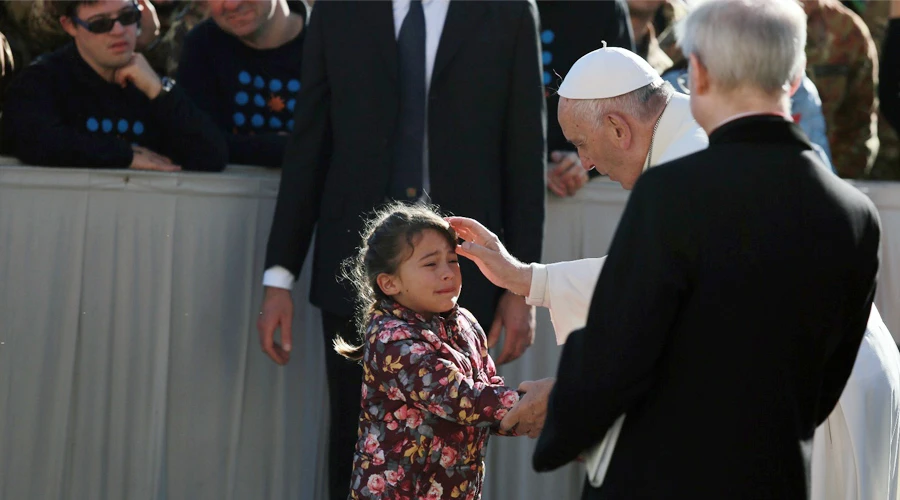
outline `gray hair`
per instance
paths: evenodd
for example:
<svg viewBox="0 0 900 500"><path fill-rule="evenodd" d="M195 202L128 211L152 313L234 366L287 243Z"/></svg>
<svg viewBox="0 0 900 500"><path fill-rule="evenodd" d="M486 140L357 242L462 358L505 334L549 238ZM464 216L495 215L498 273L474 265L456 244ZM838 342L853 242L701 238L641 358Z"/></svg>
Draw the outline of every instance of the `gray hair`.
<svg viewBox="0 0 900 500"><path fill-rule="evenodd" d="M695 55L707 69L712 79L727 89L732 89L744 85L750 85L771 94L784 90L803 72L805 66L806 24L806 14L798 2L785 0L713 0L706 1L693 9L683 21L676 26L676 37L685 56Z"/></svg>
<svg viewBox="0 0 900 500"><path fill-rule="evenodd" d="M592 123L596 126L600 125L605 116L614 112L630 116L641 122L646 123L656 118L674 92L674 88L667 82L660 80L625 94L611 98L591 99L571 99L567 104L574 116Z"/></svg>

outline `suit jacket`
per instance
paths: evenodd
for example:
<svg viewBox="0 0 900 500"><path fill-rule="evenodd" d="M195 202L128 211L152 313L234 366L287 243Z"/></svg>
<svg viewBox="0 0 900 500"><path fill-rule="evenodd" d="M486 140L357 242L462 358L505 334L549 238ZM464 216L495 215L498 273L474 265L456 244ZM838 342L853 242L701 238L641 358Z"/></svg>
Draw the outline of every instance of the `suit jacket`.
<svg viewBox="0 0 900 500"><path fill-rule="evenodd" d="M361 242L364 217L386 199L391 172L391 138L396 128L399 104L397 47L394 33L392 4L388 1L317 1L306 36L300 91L296 102L294 132L287 146L276 210L267 250L266 267L280 265L298 275L318 221L314 254L311 302L329 312L348 316L353 312L352 289L337 279L342 259L352 256ZM500 236L518 257L535 260L540 258L545 207L544 154L545 105L543 97L535 4L524 1L469 2L451 1L433 68L427 113L431 200L445 212L477 218ZM499 292L469 262L463 262L466 285L459 303L473 312L481 323L490 324Z"/></svg>
<svg viewBox="0 0 900 500"><path fill-rule="evenodd" d="M797 126L779 117L755 116L732 121L712 132L708 149L650 170L640 177L626 207L595 290L586 327L570 335L563 350L556 386L551 394L546 422L533 458L535 468L541 472L561 466L601 439L617 418L628 413L601 488L585 487L585 498L759 498L806 498L808 491L810 446L814 431L835 406L852 369L874 297L880 227L874 205L858 191L826 170Z"/></svg>

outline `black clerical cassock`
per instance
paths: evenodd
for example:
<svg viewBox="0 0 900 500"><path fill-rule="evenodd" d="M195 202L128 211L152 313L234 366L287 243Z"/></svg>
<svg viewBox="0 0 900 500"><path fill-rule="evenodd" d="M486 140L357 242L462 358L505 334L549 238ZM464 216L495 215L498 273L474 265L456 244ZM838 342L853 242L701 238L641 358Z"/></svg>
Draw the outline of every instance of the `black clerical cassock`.
<svg viewBox="0 0 900 500"><path fill-rule="evenodd" d="M601 488L585 487L584 499L688 498L701 499L790 499L807 497L809 450L815 428L832 412L852 368L874 296L880 228L874 205L857 190L825 169L798 127L780 116L751 116L729 122L712 132L708 149L655 168L642 175L629 200L595 290L586 327L571 334L564 348L546 422L532 461L539 472L553 469L573 460L597 442L620 415L627 415Z"/></svg>

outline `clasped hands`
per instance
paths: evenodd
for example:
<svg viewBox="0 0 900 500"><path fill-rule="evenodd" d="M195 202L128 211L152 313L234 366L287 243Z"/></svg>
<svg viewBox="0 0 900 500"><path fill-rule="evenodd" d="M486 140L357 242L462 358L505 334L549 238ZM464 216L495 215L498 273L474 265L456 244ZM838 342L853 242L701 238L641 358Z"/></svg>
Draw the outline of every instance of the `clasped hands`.
<svg viewBox="0 0 900 500"><path fill-rule="evenodd" d="M520 384L518 390L524 394L519 401L504 417L501 422L501 430L506 431L513 429L519 435L526 435L531 438L537 438L542 431L546 417L549 395L555 383L555 378L547 378L535 381L525 381Z"/></svg>

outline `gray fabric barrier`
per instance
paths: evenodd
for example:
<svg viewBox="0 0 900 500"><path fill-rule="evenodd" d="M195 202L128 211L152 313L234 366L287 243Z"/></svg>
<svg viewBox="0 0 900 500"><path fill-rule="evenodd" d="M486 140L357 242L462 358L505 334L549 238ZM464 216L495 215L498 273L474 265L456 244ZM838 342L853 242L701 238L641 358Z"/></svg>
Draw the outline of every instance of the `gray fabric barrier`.
<svg viewBox="0 0 900 500"><path fill-rule="evenodd" d="M308 304L309 271L305 269L295 289L295 352L289 367L277 367L260 352L254 328L262 292L261 281L264 252L278 186L277 171L231 167L223 174L163 174L127 171L96 171L0 166L0 499L218 500L313 499L324 498L327 406L319 312ZM552 261L602 255L607 248L628 195L613 183L595 181L573 199L550 198L544 261ZM550 474L536 475L529 466L534 442L526 438L495 438L490 442L485 500L576 498L583 484L581 467L574 464ZM858 184L879 205L884 229L883 262L877 305L895 336L900 328L900 183ZM521 359L500 368L510 384L554 375L559 354L546 312L539 311L537 342Z"/></svg>

